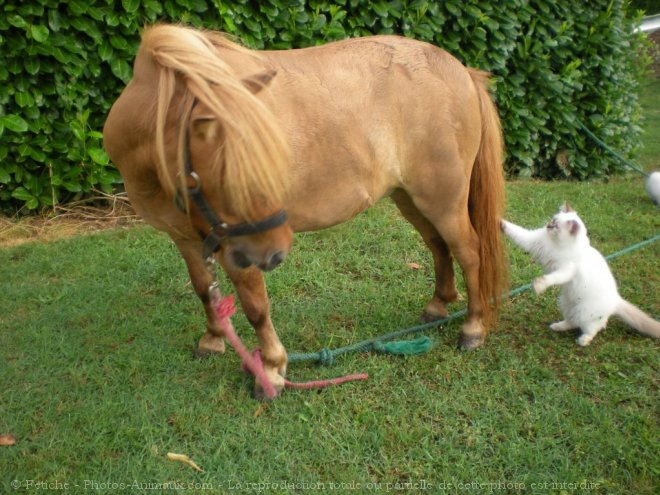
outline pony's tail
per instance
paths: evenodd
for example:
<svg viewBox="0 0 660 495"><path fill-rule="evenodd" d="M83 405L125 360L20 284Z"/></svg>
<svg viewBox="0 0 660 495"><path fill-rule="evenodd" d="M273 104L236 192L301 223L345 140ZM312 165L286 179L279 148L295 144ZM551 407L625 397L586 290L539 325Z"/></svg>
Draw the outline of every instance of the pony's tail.
<svg viewBox="0 0 660 495"><path fill-rule="evenodd" d="M487 329L495 322L502 297L506 292L508 284L508 273L500 225L500 221L503 217L505 204L505 182L503 168L503 142L500 123L496 108L487 90L489 74L469 68L470 75L478 92L481 114L481 142L471 176L469 198L469 216L479 238L480 259L479 272L481 303L484 313L484 322Z"/></svg>

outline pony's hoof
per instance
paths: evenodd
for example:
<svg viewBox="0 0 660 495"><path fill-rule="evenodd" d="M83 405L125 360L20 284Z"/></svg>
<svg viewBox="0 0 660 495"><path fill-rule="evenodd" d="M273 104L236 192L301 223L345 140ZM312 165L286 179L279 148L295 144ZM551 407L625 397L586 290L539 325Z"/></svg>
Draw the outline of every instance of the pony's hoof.
<svg viewBox="0 0 660 495"><path fill-rule="evenodd" d="M206 358L225 353L225 345L224 338L213 335L207 332L200 340L197 347L194 352L195 358Z"/></svg>
<svg viewBox="0 0 660 495"><path fill-rule="evenodd" d="M273 387L275 390L275 397L269 397L266 393L263 388L259 383L255 381L255 385L253 389L252 398L258 401L270 401L280 396L284 388L284 380L282 377L277 383L273 383Z"/></svg>
<svg viewBox="0 0 660 495"><path fill-rule="evenodd" d="M445 319L448 315L448 311L445 302L441 300L434 296L424 308L423 312L420 319L424 323L429 323L440 320Z"/></svg>
<svg viewBox="0 0 660 495"><path fill-rule="evenodd" d="M220 355L223 353L200 349L199 347L194 350L193 354L195 358L200 359L205 359L210 358L214 356Z"/></svg>
<svg viewBox="0 0 660 495"><path fill-rule="evenodd" d="M261 387L255 387L253 390L252 394L252 398L257 401L262 402L269 402L273 400L280 395L279 391L276 396L271 398L267 395Z"/></svg>
<svg viewBox="0 0 660 495"><path fill-rule="evenodd" d="M429 323L445 319L448 315L448 313L443 314L428 310L424 310L420 318L423 323Z"/></svg>
<svg viewBox="0 0 660 495"><path fill-rule="evenodd" d="M474 350L483 345L485 341L484 337L478 336L474 336L461 334L458 344L458 349L465 351L469 351Z"/></svg>

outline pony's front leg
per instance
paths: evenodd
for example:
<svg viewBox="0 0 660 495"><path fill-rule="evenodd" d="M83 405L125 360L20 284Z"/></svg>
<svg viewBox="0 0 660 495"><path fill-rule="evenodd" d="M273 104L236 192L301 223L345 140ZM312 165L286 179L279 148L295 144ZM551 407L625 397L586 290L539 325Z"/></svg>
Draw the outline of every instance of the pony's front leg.
<svg viewBox="0 0 660 495"><path fill-rule="evenodd" d="M265 374L278 393L284 388L284 378L286 371L288 358L286 352L275 331L269 313L269 301L265 283L262 272L254 266L244 269L236 269L229 266L221 258L221 265L229 277L235 288L243 311L250 323L255 329L259 342ZM265 395L262 386L257 379L254 390L254 397L258 399L265 399Z"/></svg>
<svg viewBox="0 0 660 495"><path fill-rule="evenodd" d="M190 277L194 290L202 302L207 318L206 331L199 341L195 354L198 357L205 357L224 353L225 349L224 335L218 324L216 316L209 297L209 288L213 280L213 276L209 271L201 255L202 251L202 243L199 241L193 241L185 239L174 239L175 244L179 250L187 266Z"/></svg>

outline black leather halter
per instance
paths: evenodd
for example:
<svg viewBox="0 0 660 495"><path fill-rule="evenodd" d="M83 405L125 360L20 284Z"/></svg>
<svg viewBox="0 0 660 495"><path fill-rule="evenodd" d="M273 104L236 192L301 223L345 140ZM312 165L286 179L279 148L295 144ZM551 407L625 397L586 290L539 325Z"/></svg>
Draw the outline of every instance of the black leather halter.
<svg viewBox="0 0 660 495"><path fill-rule="evenodd" d="M288 218L287 213L283 210L263 219L253 222L247 222L230 225L217 216L201 192L201 181L199 176L193 169L190 153L189 137L188 129L185 136L183 153L184 159L184 168L187 181L191 180L194 185L187 187L188 196L211 228L205 236L201 231L200 235L203 239L203 259L209 259L220 247L223 240L230 237L253 235L273 229L285 223ZM178 190L175 197L175 203L180 210L187 211L186 206L183 202L183 195Z"/></svg>

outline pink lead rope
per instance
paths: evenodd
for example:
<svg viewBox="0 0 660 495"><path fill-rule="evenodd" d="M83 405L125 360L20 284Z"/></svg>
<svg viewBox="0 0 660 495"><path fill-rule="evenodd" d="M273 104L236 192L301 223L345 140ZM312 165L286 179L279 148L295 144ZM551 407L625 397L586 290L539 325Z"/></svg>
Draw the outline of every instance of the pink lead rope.
<svg viewBox="0 0 660 495"><path fill-rule="evenodd" d="M256 349L251 355L236 333L230 319L236 310L234 303L234 297L230 295L225 297L219 297L215 298L215 309L218 322L225 335L226 338L242 359L242 369L255 376L261 385L266 396L270 399L276 398L277 392L265 373L263 367L260 350ZM339 385L347 382L368 379L368 374L361 373L325 380L313 381L301 383L295 383L285 379L285 388L294 389L319 389L335 385Z"/></svg>

